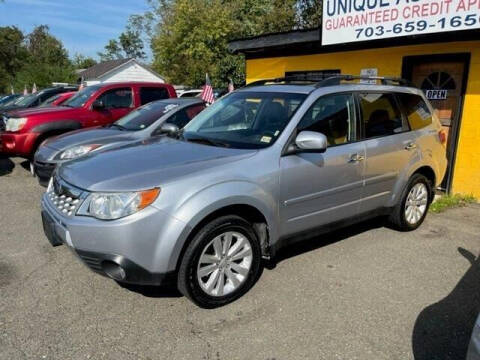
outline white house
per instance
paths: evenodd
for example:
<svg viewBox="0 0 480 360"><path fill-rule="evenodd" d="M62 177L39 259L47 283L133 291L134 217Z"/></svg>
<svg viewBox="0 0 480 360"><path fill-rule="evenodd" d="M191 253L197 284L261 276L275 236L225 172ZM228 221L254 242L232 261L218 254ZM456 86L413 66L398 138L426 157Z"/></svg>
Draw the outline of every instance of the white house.
<svg viewBox="0 0 480 360"><path fill-rule="evenodd" d="M88 86L100 83L119 82L135 81L146 82L152 82L165 83L165 79L147 66L140 63L136 60L132 58L128 58L124 59L119 59L102 62L82 71L78 75L80 81L82 78L86 86Z"/></svg>

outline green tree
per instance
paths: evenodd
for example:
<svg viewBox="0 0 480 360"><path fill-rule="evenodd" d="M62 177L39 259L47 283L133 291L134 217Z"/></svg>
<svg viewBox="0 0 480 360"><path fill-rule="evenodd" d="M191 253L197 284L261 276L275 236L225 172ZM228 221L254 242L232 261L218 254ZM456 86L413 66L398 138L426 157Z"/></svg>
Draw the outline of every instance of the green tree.
<svg viewBox="0 0 480 360"><path fill-rule="evenodd" d="M86 69L91 67L97 64L96 60L90 57L89 57L76 53L72 60L72 64L75 69Z"/></svg>
<svg viewBox="0 0 480 360"><path fill-rule="evenodd" d="M125 58L145 59L146 55L144 51L144 43L141 37L141 34L139 30L135 30L127 27L126 31L121 33L118 39L111 39L104 48L104 52L99 52L98 54L102 62L103 61Z"/></svg>
<svg viewBox="0 0 480 360"><path fill-rule="evenodd" d="M12 27L0 27L0 93L6 93L10 91L10 87L13 83L15 73L21 69L25 61L28 56L28 52L24 43L24 36L21 30L14 26Z"/></svg>
<svg viewBox="0 0 480 360"><path fill-rule="evenodd" d="M319 25L321 2L312 0L150 0L152 10L143 16L136 16L135 22L140 30L149 34L154 59L153 68L174 83L200 87L204 82L205 72L209 72L211 79L215 86L226 86L228 78L232 78L237 87L244 82L244 61L241 55L233 55L228 52L227 44L229 40L272 32L286 31L294 29L313 27Z"/></svg>

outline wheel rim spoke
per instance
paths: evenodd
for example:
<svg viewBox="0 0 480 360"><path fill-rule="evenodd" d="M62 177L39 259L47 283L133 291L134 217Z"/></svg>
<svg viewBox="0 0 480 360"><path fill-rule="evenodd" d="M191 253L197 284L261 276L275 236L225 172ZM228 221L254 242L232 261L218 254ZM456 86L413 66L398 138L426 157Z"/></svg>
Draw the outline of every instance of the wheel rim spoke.
<svg viewBox="0 0 480 360"><path fill-rule="evenodd" d="M208 275L217 269L218 269L218 265L216 264L210 264L212 265L205 266L201 268L200 269L198 272L198 276L202 277L202 278Z"/></svg>
<svg viewBox="0 0 480 360"><path fill-rule="evenodd" d="M203 264L215 264L219 262L220 258L214 255L207 254L203 254L200 259L200 263Z"/></svg>
<svg viewBox="0 0 480 360"><path fill-rule="evenodd" d="M246 247L246 245L243 249L233 256L231 258L232 261L234 261L242 259L250 255L252 255L252 251L250 247Z"/></svg>
<svg viewBox="0 0 480 360"><path fill-rule="evenodd" d="M231 281L234 288L238 287L238 286L241 282L237 277L237 275L233 273L230 269L227 269L226 271L226 275L229 280Z"/></svg>
<svg viewBox="0 0 480 360"><path fill-rule="evenodd" d="M228 254L229 256L233 256L239 251L242 249L245 243L245 240L242 236L241 238L237 238L237 240L234 245L230 248L230 250Z"/></svg>
<svg viewBox="0 0 480 360"><path fill-rule="evenodd" d="M232 263L231 266L231 268L241 275L246 276L248 273L249 269L246 268L236 263Z"/></svg>
<svg viewBox="0 0 480 360"><path fill-rule="evenodd" d="M215 256L219 258L221 258L223 254L223 247L220 235L213 240L213 247L215 252Z"/></svg>
<svg viewBox="0 0 480 360"><path fill-rule="evenodd" d="M211 274L205 286L207 290L207 291L211 292L215 287L218 281L220 273L220 270L217 269Z"/></svg>

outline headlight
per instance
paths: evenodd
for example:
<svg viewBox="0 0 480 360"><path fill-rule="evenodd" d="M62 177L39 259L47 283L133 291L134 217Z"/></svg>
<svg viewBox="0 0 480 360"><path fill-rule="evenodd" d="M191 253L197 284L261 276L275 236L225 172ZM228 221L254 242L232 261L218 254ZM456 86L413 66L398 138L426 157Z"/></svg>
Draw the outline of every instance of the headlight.
<svg viewBox="0 0 480 360"><path fill-rule="evenodd" d="M71 148L66 150L61 153L60 158L62 160L69 160L77 158L85 155L101 146L100 144L90 144L88 145L82 145L74 147Z"/></svg>
<svg viewBox="0 0 480 360"><path fill-rule="evenodd" d="M12 131L12 132L21 130L23 128L27 121L27 118L9 118L6 123L6 131Z"/></svg>
<svg viewBox="0 0 480 360"><path fill-rule="evenodd" d="M88 210L88 215L103 220L112 220L121 218L132 214L143 209L153 203L161 192L159 188L139 192L121 193L92 193L86 201L89 201Z"/></svg>

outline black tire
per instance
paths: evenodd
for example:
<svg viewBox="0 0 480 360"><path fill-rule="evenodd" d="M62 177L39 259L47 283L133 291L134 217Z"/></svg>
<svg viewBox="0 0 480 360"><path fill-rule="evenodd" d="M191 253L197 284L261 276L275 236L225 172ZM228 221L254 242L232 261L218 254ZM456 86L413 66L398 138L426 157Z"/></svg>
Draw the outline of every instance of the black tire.
<svg viewBox="0 0 480 360"><path fill-rule="evenodd" d="M400 231L412 231L418 228L423 222L428 212L429 207L433 199L433 194L431 181L421 174L416 173L412 176L406 186L400 198L400 200L393 210L389 217L389 223L396 229ZM407 221L405 211L405 205L409 194L412 188L419 183L422 183L426 186L428 194L428 199L425 211L419 220L414 224Z"/></svg>
<svg viewBox="0 0 480 360"><path fill-rule="evenodd" d="M219 307L232 302L244 295L256 282L261 272L262 261L261 260L261 250L258 238L251 224L239 216L233 215L220 217L203 226L194 236L187 248L182 258L178 273L177 285L180 292L200 307L209 309ZM249 272L244 281L235 291L223 296L212 296L206 293L201 287L197 278L197 273L198 263L203 250L215 237L227 231L233 231L238 232L245 236L250 243L252 251L252 260Z"/></svg>

